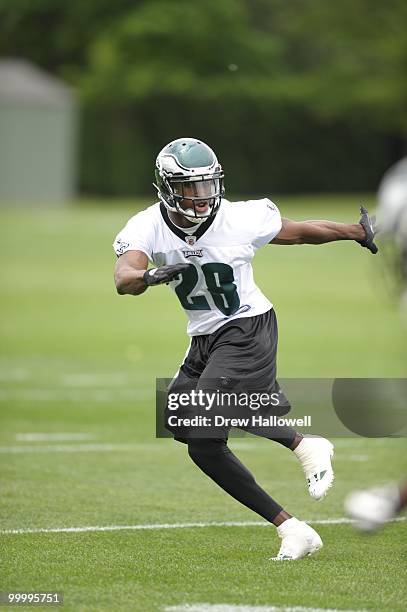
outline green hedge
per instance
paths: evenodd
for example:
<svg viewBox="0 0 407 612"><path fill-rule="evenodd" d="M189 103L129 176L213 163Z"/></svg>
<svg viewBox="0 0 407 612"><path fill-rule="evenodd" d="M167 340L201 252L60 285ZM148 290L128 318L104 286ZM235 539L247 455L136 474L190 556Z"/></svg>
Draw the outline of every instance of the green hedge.
<svg viewBox="0 0 407 612"><path fill-rule="evenodd" d="M383 172L397 157L395 143L389 135L363 124L362 119L352 122L319 122L297 108L276 105L272 107L249 101L234 100L213 102L209 105L198 100L156 98L137 106L108 109L95 108L88 106L83 110L81 148L81 188L84 193L115 196L144 195L150 193L156 154L170 140L183 136L195 136L205 141L215 149L226 173L226 184L229 192L240 193L303 192L333 191L340 192L375 190Z"/></svg>

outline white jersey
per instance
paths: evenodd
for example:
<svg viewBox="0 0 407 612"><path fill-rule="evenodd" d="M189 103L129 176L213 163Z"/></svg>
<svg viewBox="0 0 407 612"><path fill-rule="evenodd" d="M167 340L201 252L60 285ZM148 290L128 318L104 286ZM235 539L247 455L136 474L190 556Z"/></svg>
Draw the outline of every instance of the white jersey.
<svg viewBox="0 0 407 612"><path fill-rule="evenodd" d="M189 319L187 332L192 336L212 333L230 320L262 314L273 306L255 284L251 262L257 249L271 241L280 232L282 225L280 213L275 203L266 198L232 203L223 198L217 215L202 224L190 235L170 222L167 210L163 204L157 203L133 216L116 238L113 246L118 257L130 249L144 252L155 266L188 263L189 267L180 277L169 283L177 295Z"/></svg>

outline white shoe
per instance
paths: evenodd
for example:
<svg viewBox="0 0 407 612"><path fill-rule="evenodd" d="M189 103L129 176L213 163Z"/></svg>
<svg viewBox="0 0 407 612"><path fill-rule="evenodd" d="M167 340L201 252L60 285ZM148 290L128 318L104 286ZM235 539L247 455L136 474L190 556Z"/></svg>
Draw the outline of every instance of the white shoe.
<svg viewBox="0 0 407 612"><path fill-rule="evenodd" d="M301 463L303 469L307 480L309 493L311 497L317 500L321 499L326 495L328 490L332 485L334 478L334 474L331 463L334 452L333 444L324 438L316 437L304 437L293 451Z"/></svg>
<svg viewBox="0 0 407 612"><path fill-rule="evenodd" d="M322 548L323 544L321 539L317 532L304 522L300 521L293 517L284 522L277 528L277 532L282 541L278 556L271 559L277 561L286 560L296 560L311 555Z"/></svg>
<svg viewBox="0 0 407 612"><path fill-rule="evenodd" d="M363 531L372 531L379 528L396 516L400 503L400 493L399 488L395 485L388 485L384 487L352 492L345 500L345 509L348 515L356 521L356 527Z"/></svg>

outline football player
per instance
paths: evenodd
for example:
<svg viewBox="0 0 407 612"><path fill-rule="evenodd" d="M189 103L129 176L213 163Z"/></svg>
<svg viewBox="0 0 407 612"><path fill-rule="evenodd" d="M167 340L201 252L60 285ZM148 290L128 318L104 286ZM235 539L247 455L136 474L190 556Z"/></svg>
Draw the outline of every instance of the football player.
<svg viewBox="0 0 407 612"><path fill-rule="evenodd" d="M165 283L174 290L189 319L187 330L191 340L189 350L171 386L171 393L181 389L213 390L213 380L227 387L235 381L254 381L258 387L279 390L276 377L277 323L273 305L255 284L251 262L256 251L266 245L320 244L341 240L354 241L374 254L378 251L374 241L375 231L368 212L362 208L360 221L351 225L322 220L298 222L282 217L276 205L268 198L233 203L224 198L224 173L213 150L202 141L192 138L180 138L166 145L157 157L155 173L158 202L131 218L113 243L118 258L115 271L115 283L119 294L140 295L149 288ZM173 431L175 439L187 444L189 455L194 463L230 495L277 527L278 534L282 541L276 560L298 559L315 552L322 547L321 537L310 526L289 514L259 486L252 475L227 446L228 428L214 437L185 436ZM311 497L317 500L323 498L332 484L334 476L331 464L333 446L328 440L318 437L305 437L288 427L270 428L265 436L294 452L303 468ZM148 270L149 259L155 267Z"/></svg>
<svg viewBox="0 0 407 612"><path fill-rule="evenodd" d="M407 157L399 161L386 172L380 184L378 194L378 222L383 241L389 247L391 255L390 259L391 265L390 273L396 281L400 294L400 300L403 312L407 305ZM382 486L352 492L345 500L345 509L348 514L355 522L355 526L362 531L374 531L396 517L398 513L407 506L407 480L396 485L392 483Z"/></svg>

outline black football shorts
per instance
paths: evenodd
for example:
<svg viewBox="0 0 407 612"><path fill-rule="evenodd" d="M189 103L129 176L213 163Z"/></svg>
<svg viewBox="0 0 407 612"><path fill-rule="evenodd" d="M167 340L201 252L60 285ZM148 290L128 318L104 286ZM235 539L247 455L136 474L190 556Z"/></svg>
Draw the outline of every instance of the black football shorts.
<svg viewBox="0 0 407 612"><path fill-rule="evenodd" d="M279 394L279 405L259 408L263 416L273 414L280 416L288 413L290 406L276 381L276 360L278 336L277 319L273 308L265 313L251 317L237 318L227 323L212 334L193 336L188 353L178 373L169 386L168 394L179 394L191 391L216 394L216 391L231 396L235 394L248 394L251 398L260 393ZM173 414L180 418L192 418L197 415L196 407L189 405L180 406L173 412L168 410L167 400L165 427L170 430L176 440L183 442L192 437L209 437L227 439L230 426L223 425L212 428L206 426L202 428L196 426L190 427L169 425L167 417ZM218 402L206 415L220 414L228 418L241 415L241 410L232 402ZM250 426L246 427L237 427L266 438L268 432L263 429L261 432ZM247 415L247 408L243 410Z"/></svg>

